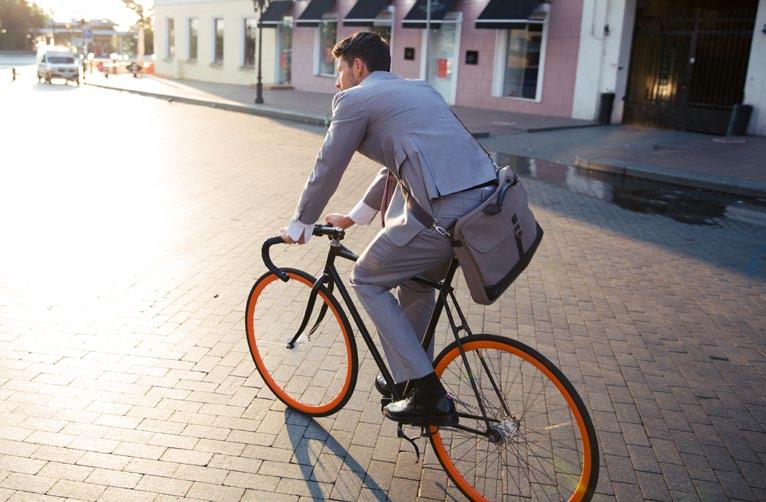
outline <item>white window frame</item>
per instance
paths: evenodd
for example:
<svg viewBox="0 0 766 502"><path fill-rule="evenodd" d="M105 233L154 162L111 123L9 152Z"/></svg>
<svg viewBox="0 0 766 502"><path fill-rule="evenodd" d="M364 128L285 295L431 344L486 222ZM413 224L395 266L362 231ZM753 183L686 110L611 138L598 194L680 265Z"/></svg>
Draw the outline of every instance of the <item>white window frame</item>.
<svg viewBox="0 0 766 502"><path fill-rule="evenodd" d="M191 63L195 63L199 58L199 52L200 47L199 42L200 36L199 22L199 18L194 16L190 16L186 18L186 27L187 33L186 42L186 62ZM197 54L193 59L191 56L191 24L192 20L197 20Z"/></svg>
<svg viewBox="0 0 766 502"><path fill-rule="evenodd" d="M253 70L257 65L257 39L256 37L254 51L254 62L252 67L245 66L245 57L246 53L245 48L245 43L247 32L246 24L248 20L253 20L257 27L258 18L249 14L248 16L242 16L240 22L239 45L239 67L243 70Z"/></svg>
<svg viewBox="0 0 766 502"><path fill-rule="evenodd" d="M275 82L279 80L281 70L280 65L280 60L281 52L283 48L281 42L281 31L285 25L285 19L289 18L293 30L296 28L295 19L291 16L284 16L281 23L276 26L275 41L274 68ZM295 49L291 45L291 50Z"/></svg>
<svg viewBox="0 0 766 502"><path fill-rule="evenodd" d="M450 93L451 99L447 101L451 105L456 104L458 77L458 74L461 63L460 55L461 53L461 41L463 14L462 12L448 12L442 21L442 24L456 24L456 35L455 46L456 44L455 58L454 79L453 79ZM421 52L419 73L420 79L428 81L426 73L426 37L429 37L428 31L424 26L421 31L421 45L420 52Z"/></svg>
<svg viewBox="0 0 766 502"><path fill-rule="evenodd" d="M510 30L496 30L495 56L493 72L492 89L492 96L506 99L538 103L542 102L543 94L544 72L546 64L546 53L548 37L548 23L547 21L542 24L542 35L540 54L539 69L537 79L535 98L529 98L514 96L504 96L503 92L506 64L509 34ZM538 23L528 23L531 24L540 24Z"/></svg>
<svg viewBox="0 0 766 502"><path fill-rule="evenodd" d="M166 44L165 51L165 59L168 61L173 61L177 55L177 45L175 40L176 36L176 30L175 17L171 16L165 17L165 40ZM173 30L171 36L170 24L171 20L173 24ZM174 50L175 54L171 54L171 42Z"/></svg>
<svg viewBox="0 0 766 502"><path fill-rule="evenodd" d="M212 16L210 25L212 37L211 35L210 44L211 51L210 58L210 65L213 67L223 67L225 60L225 54L226 42L225 44L226 25L225 16ZM216 20L223 20L224 24L223 43L224 52L222 54L222 60L219 62L216 61L216 35L217 37Z"/></svg>
<svg viewBox="0 0 766 502"><path fill-rule="evenodd" d="M333 73L329 74L321 73L321 60L322 56L321 51L322 51L321 42L321 30L322 26L320 24L314 31L314 75L320 77L337 78L337 66L333 63ZM336 38L335 42L336 44L340 25L338 15L336 14L323 15L322 23L332 22L336 22Z"/></svg>
<svg viewBox="0 0 766 502"><path fill-rule="evenodd" d="M390 5L383 11L390 14L390 18L381 19L382 11L373 21L373 27L364 27L371 31L371 28L378 26L386 26L390 28L391 35L388 41L389 45L390 53L392 60L392 65L393 67L394 47L395 30L394 28L396 21L396 13L394 5Z"/></svg>

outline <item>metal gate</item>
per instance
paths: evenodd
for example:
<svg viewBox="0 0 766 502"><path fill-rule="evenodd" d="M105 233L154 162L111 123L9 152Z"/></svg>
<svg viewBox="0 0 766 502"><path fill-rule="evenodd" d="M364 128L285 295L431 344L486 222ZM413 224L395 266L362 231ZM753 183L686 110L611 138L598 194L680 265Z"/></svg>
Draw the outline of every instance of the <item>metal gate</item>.
<svg viewBox="0 0 766 502"><path fill-rule="evenodd" d="M625 103L624 122L658 127L682 129L723 135L726 130L733 106L742 102L749 55L758 0L639 0L638 5Z"/></svg>

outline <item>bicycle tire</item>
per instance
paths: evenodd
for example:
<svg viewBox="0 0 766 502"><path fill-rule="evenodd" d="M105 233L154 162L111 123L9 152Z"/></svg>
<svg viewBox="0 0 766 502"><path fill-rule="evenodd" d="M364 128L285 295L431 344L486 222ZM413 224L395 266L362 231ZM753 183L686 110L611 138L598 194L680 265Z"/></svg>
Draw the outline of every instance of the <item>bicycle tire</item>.
<svg viewBox="0 0 766 502"><path fill-rule="evenodd" d="M303 271L291 268L283 268L291 280L283 282L273 272L266 272L255 282L247 299L245 321L248 346L257 370L267 386L279 400L289 407L310 416L326 416L335 413L347 403L354 390L358 373L358 358L357 349L349 321L337 300L325 286L319 288L314 313L325 306L332 315L324 315L316 331L308 334L304 333L292 349L287 347L287 343L294 335L302 319L310 291L317 279ZM293 317L290 312L292 308L300 308ZM320 384L330 381L325 389Z"/></svg>
<svg viewBox="0 0 766 502"><path fill-rule="evenodd" d="M564 374L545 357L530 347L518 341L494 335L478 334L460 339L487 412L496 421L492 424L494 444L488 436L472 435L460 429L430 426L430 441L440 463L456 487L470 500L514 500L520 498L584 501L590 500L595 490L599 468L598 444L592 421L582 400ZM452 342L437 357L434 363L436 373L455 400L458 411L481 417L478 400L466 372L461 375L464 363L457 342ZM493 471L489 461L485 467L471 464L471 455L477 464L485 452L485 461L496 451L499 458L497 470ZM484 421L461 416L460 424L482 430L488 430ZM535 392L535 397L505 394L511 389L509 384ZM539 404L546 408L539 412L531 407ZM519 417L512 411L523 405ZM461 455L461 449L466 451L466 458L452 458ZM494 374L494 382L481 374ZM466 401L472 395L476 405ZM496 397L503 394L505 405ZM540 381L543 386L537 387L535 381ZM516 472L519 479L511 479ZM475 448L470 450L474 438ZM564 449L553 451L561 445ZM479 353L485 360L480 362Z"/></svg>

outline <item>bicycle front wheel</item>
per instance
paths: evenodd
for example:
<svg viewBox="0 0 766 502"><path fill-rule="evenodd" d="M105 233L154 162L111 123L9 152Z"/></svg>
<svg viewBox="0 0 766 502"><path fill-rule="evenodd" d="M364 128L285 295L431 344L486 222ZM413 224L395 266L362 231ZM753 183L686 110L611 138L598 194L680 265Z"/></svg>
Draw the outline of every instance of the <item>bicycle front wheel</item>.
<svg viewBox="0 0 766 502"><path fill-rule="evenodd" d="M445 348L435 361L435 371L454 400L461 420L457 428L431 427L431 443L442 466L460 491L472 500L491 501L526 499L538 500L575 501L590 500L595 489L599 467L596 435L589 415L581 399L565 376L546 358L521 342L493 335L473 335L462 339L465 361L456 342ZM471 382L471 374L478 394Z"/></svg>
<svg viewBox="0 0 766 502"><path fill-rule="evenodd" d="M272 272L267 272L257 280L248 297L245 320L248 345L257 369L269 389L287 406L310 416L325 416L336 412L347 402L353 391L357 376L357 349L348 320L337 301L325 287L320 288L308 323L300 336L294 340L304 316L315 279L301 270L284 268L290 280L283 282Z"/></svg>

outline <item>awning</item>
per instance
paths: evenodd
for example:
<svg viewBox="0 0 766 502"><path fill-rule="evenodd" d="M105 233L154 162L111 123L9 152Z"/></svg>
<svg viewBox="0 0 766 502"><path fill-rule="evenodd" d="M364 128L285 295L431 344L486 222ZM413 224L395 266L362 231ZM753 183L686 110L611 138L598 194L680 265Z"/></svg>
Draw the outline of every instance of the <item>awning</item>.
<svg viewBox="0 0 766 502"><path fill-rule="evenodd" d="M427 0L418 0L405 17L402 24L404 28L426 28L426 18ZM431 23L439 26L454 2L454 0L431 0Z"/></svg>
<svg viewBox="0 0 766 502"><path fill-rule="evenodd" d="M261 20L263 27L275 27L283 23L283 18L292 6L292 0L272 0L263 14Z"/></svg>
<svg viewBox="0 0 766 502"><path fill-rule="evenodd" d="M392 0L358 0L343 21L343 26L363 26L370 27L374 25L375 19L385 7L389 5Z"/></svg>
<svg viewBox="0 0 766 502"><path fill-rule="evenodd" d="M476 20L475 24L475 28L480 29L507 29L530 23L543 23L545 19L546 10L542 9L542 0L490 0L489 4L483 10Z"/></svg>
<svg viewBox="0 0 766 502"><path fill-rule="evenodd" d="M295 24L300 27L315 27L322 23L324 14L328 11L333 4L335 0L312 0L297 19Z"/></svg>

